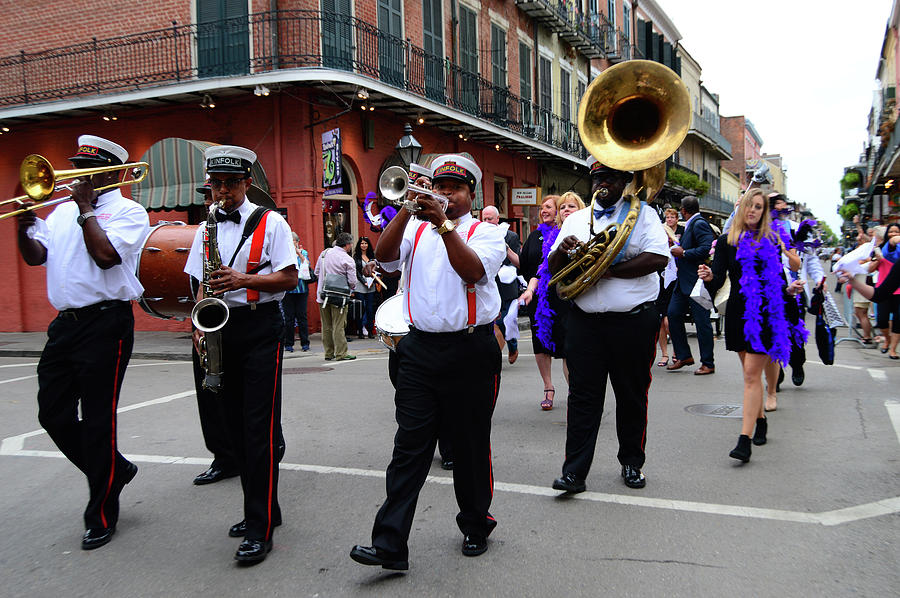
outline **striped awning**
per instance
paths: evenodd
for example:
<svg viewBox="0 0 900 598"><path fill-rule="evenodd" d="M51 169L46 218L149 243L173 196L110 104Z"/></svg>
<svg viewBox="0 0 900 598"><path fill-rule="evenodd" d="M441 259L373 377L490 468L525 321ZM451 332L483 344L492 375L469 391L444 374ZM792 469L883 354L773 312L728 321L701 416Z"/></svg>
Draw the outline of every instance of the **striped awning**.
<svg viewBox="0 0 900 598"><path fill-rule="evenodd" d="M140 183L132 187L132 198L148 210L162 210L185 209L193 205L204 205L203 196L196 192L196 187L201 186L205 179L205 163L203 155L206 148L216 144L211 142L173 138L165 138L151 146L141 159L150 165L149 175ZM268 193L269 188L264 170L258 161L252 165L251 174L254 185Z"/></svg>

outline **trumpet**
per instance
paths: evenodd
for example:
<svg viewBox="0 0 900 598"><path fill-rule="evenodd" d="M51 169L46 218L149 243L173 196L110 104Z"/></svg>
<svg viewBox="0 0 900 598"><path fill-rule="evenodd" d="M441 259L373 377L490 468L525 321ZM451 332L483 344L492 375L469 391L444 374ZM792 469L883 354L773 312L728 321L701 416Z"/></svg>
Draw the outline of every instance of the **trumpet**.
<svg viewBox="0 0 900 598"><path fill-rule="evenodd" d="M138 183L144 180L149 170L149 164L145 162L137 162L118 165L55 171L47 159L37 154L33 154L26 157L20 165L20 182L26 194L0 202L1 205L15 202L22 206L29 199L39 203L0 215L0 219L8 218L19 214L71 200L71 196L48 200L54 193L63 190L71 190L80 179L107 172L123 171L123 177L130 173L132 178L95 188L96 192Z"/></svg>
<svg viewBox="0 0 900 598"><path fill-rule="evenodd" d="M409 175L401 166L392 166L385 169L379 178L379 193L394 206L406 208L409 212L415 212L421 209L415 201L405 199L409 191L430 196L437 200L441 203L445 211L447 207L447 198L428 189L409 183Z"/></svg>

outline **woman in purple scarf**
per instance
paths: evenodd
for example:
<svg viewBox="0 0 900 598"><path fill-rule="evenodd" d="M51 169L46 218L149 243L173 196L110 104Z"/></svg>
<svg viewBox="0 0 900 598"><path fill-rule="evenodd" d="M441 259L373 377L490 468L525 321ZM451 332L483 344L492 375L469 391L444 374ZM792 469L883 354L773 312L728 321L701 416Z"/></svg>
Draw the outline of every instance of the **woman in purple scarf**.
<svg viewBox="0 0 900 598"><path fill-rule="evenodd" d="M777 233L773 230L771 217L764 192L757 187L749 191L742 200L729 232L718 239L712 267L700 265L698 274L713 297L728 275L731 279L731 288L726 309L728 316L725 321L726 349L737 352L742 364L744 382L742 427L737 446L730 452L730 456L743 462L750 461L751 443L761 445L766 443L767 421L764 411L762 373L770 359L783 365L788 364L792 337L807 334L803 324L791 325L785 316L785 295L795 295L803 291L804 280L798 280L786 285L780 255L785 249ZM790 256L792 269L800 269L799 256Z"/></svg>
<svg viewBox="0 0 900 598"><path fill-rule="evenodd" d="M563 371L568 381L568 374L564 345L566 316L569 304L557 296L555 289L548 289L548 282L551 277L547 263L547 259L563 221L568 215L584 207L584 203L576 193L568 192L560 196L547 196L542 203L540 212L541 224L525 241L520 256L520 271L528 283L528 287L519 298L520 303L533 306L529 314L535 357L544 386L543 399L540 404L542 410L552 410L555 396L555 389L552 382L552 358L563 358Z"/></svg>

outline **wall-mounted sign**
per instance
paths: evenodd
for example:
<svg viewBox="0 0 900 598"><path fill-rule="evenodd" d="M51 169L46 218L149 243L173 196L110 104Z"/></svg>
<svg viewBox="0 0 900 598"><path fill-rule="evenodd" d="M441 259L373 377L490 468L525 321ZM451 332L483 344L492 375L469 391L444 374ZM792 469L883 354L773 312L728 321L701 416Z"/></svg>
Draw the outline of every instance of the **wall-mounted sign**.
<svg viewBox="0 0 900 598"><path fill-rule="evenodd" d="M540 205L541 199L541 188L533 187L531 188L513 188L511 191L511 205Z"/></svg>
<svg viewBox="0 0 900 598"><path fill-rule="evenodd" d="M323 183L325 188L342 186L341 171L341 157L342 153L341 144L340 129L336 128L322 134Z"/></svg>

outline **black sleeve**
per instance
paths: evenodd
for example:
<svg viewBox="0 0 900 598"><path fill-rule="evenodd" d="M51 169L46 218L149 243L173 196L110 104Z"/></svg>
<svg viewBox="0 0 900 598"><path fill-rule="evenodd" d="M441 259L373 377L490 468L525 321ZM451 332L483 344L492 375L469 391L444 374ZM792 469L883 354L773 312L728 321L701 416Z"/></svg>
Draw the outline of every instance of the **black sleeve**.
<svg viewBox="0 0 900 598"><path fill-rule="evenodd" d="M871 300L876 303L880 303L890 298L900 286L900 259L892 267L885 278L875 290Z"/></svg>
<svg viewBox="0 0 900 598"><path fill-rule="evenodd" d="M535 276L539 263L534 263L534 253L533 249L536 244L540 253L540 233L535 229L527 238L520 254L520 263L519 272L525 278L526 282Z"/></svg>

